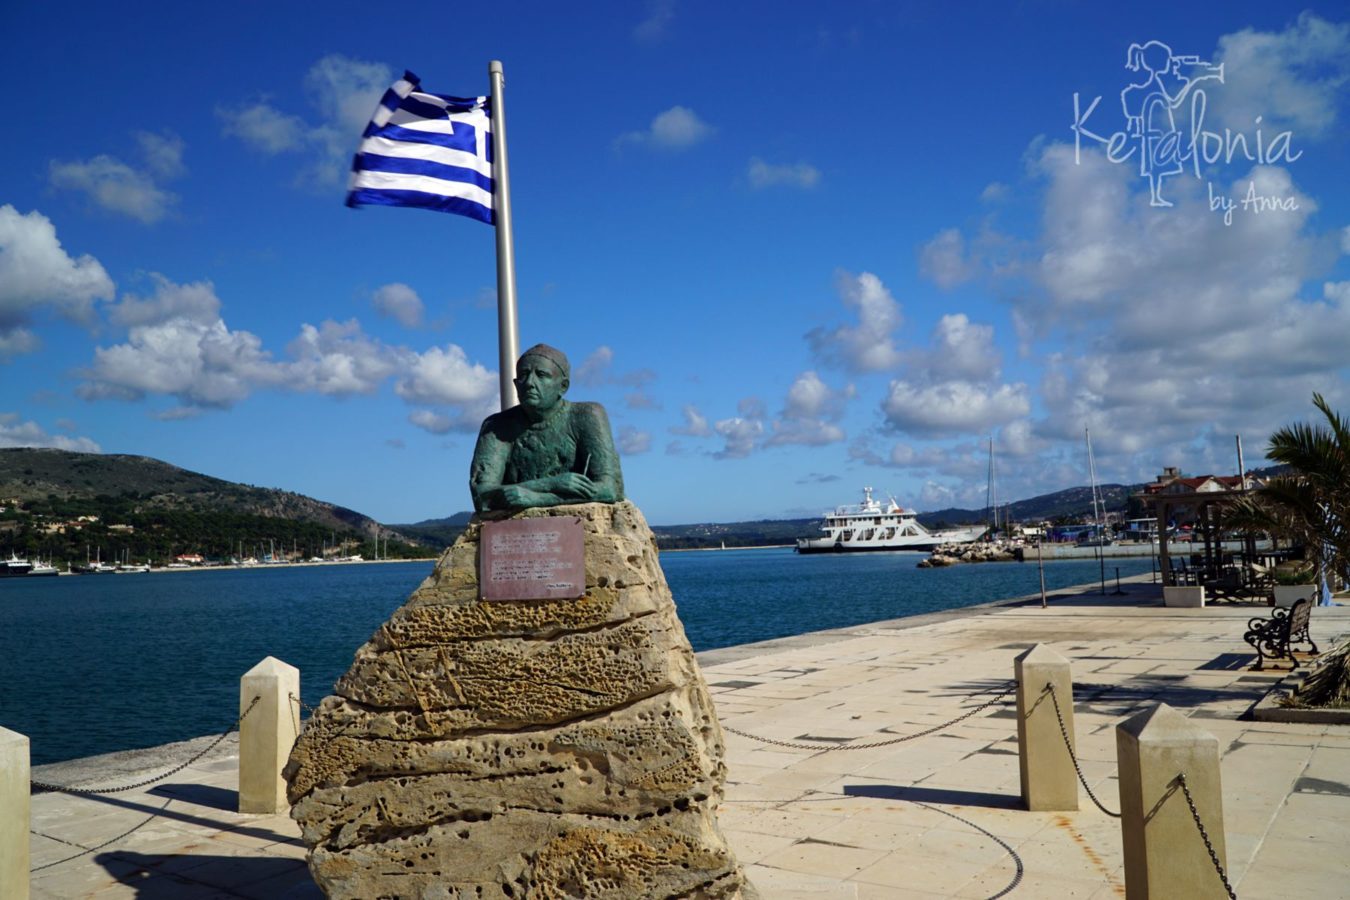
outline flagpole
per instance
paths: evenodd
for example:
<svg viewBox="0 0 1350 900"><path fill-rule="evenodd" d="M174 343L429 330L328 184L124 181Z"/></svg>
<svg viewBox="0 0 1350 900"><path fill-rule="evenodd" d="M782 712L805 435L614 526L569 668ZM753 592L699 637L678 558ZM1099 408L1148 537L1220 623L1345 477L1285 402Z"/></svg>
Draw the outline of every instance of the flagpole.
<svg viewBox="0 0 1350 900"><path fill-rule="evenodd" d="M500 390L502 411L518 404L513 377L515 364L519 353L515 272L503 91L504 75L501 61L495 60L489 62L491 104L494 194L493 201L496 237Z"/></svg>

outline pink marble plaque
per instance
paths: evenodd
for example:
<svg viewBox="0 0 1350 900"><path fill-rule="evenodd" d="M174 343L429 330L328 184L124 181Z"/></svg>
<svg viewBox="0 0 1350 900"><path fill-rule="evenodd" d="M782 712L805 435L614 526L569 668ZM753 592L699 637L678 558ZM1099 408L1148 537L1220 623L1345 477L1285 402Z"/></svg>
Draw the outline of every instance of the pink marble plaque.
<svg viewBox="0 0 1350 900"><path fill-rule="evenodd" d="M580 598L585 592L584 535L580 519L574 517L545 517L484 523L480 540L480 598L485 601L527 600Z"/></svg>

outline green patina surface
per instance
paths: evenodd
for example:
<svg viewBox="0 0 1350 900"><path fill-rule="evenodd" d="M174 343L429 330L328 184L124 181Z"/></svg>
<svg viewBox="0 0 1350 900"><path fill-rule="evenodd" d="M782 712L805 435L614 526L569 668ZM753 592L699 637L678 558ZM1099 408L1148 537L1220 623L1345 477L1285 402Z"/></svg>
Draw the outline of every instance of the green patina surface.
<svg viewBox="0 0 1350 900"><path fill-rule="evenodd" d="M570 366L564 353L541 343L525 351L517 362L515 383L520 399L519 405L488 417L482 425L471 463L470 488L476 511L511 510L583 502L616 502L624 498L622 475L607 416L601 404L569 401L563 398L570 384Z"/></svg>

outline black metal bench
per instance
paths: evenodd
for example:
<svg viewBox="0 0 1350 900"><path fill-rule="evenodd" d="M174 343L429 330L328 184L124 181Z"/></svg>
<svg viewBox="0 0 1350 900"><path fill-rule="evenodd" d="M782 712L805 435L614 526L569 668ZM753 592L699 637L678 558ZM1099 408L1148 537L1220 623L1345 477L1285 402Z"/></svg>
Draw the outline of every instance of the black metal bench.
<svg viewBox="0 0 1350 900"><path fill-rule="evenodd" d="M1292 607L1274 609L1270 618L1256 617L1251 619L1243 639L1258 651L1258 659L1254 670L1261 670L1265 659L1289 659L1291 671L1298 666L1293 653L1293 645L1307 643L1311 648L1311 653L1315 655L1320 652L1308 633L1312 601L1305 598L1295 602Z"/></svg>

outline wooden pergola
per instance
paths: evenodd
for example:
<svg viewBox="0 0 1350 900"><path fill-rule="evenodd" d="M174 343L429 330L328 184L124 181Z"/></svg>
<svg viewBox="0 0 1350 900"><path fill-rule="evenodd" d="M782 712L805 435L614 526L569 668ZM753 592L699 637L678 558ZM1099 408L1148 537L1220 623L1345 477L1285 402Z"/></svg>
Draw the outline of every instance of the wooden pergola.
<svg viewBox="0 0 1350 900"><path fill-rule="evenodd" d="M1169 523L1182 511L1193 513L1194 533L1203 537L1203 551L1197 572L1201 583L1220 578L1224 563L1222 542L1224 510L1239 498L1255 490L1249 479L1232 476L1210 476L1195 478L1163 478L1146 488L1139 498L1154 509L1159 551L1159 562L1164 586L1173 586L1177 583L1167 539ZM1243 538L1247 559L1255 558L1255 535L1247 534ZM1192 543L1192 556L1197 553Z"/></svg>

